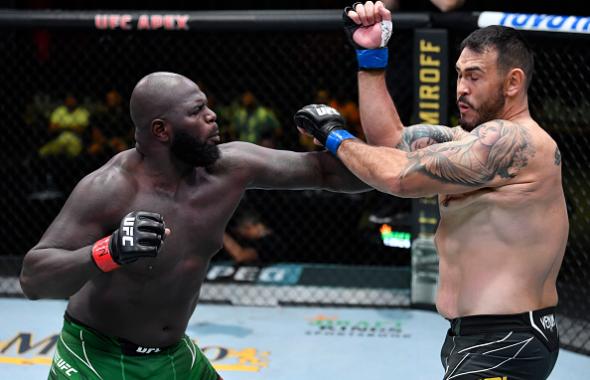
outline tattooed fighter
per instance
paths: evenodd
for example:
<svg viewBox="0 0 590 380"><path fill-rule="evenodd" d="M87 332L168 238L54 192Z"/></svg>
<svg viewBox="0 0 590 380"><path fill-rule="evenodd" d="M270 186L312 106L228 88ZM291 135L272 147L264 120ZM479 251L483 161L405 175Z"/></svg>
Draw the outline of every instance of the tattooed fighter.
<svg viewBox="0 0 590 380"><path fill-rule="evenodd" d="M295 120L300 130L312 135L338 157L359 178L381 191L403 197L422 197L438 194L441 216L435 239L440 260L439 269L440 274L436 304L438 311L451 322L441 354L446 379L474 379L497 378L516 380L546 379L554 367L558 354L558 335L554 317L557 302L556 279L564 254L568 233L568 219L561 179L561 158L556 142L530 117L527 94L533 73L534 60L531 49L516 30L494 26L475 31L462 42L460 57L456 63L457 79L457 102L460 113L460 127L417 125L404 128L386 86L387 41L391 33L391 15L378 0L374 5L371 1L344 10L345 28L356 50L360 69L358 74L361 120L369 145L354 138L343 129L343 120L333 109L320 105L306 106L296 114Z"/></svg>

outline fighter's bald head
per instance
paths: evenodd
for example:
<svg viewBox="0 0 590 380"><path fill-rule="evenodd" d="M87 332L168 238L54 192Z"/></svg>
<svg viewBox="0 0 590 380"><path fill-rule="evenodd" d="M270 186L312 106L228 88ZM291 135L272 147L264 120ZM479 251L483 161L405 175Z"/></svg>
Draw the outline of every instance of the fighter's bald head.
<svg viewBox="0 0 590 380"><path fill-rule="evenodd" d="M166 114L174 109L177 104L191 92L198 91L198 86L191 80L179 74L168 72L156 72L143 77L136 85L131 96L130 105L130 111L133 122L138 131L147 130L154 119L159 118L164 118Z"/></svg>

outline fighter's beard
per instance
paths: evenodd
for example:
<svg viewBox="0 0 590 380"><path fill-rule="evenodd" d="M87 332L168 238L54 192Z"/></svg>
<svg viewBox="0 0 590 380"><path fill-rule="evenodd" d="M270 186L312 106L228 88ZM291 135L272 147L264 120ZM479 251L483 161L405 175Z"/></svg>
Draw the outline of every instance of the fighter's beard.
<svg viewBox="0 0 590 380"><path fill-rule="evenodd" d="M459 97L458 101L469 105L477 114L476 119L470 122L461 117L459 123L462 128L469 131L482 124L489 121L501 118L502 113L505 103L505 97L500 89L495 96L489 99L489 101L483 104L477 109L473 108L469 102L462 96Z"/></svg>
<svg viewBox="0 0 590 380"><path fill-rule="evenodd" d="M213 165L220 158L220 151L217 145L209 143L206 141L200 141L194 137L183 131L176 131L173 142L171 145L171 153L181 161L191 166L206 167Z"/></svg>

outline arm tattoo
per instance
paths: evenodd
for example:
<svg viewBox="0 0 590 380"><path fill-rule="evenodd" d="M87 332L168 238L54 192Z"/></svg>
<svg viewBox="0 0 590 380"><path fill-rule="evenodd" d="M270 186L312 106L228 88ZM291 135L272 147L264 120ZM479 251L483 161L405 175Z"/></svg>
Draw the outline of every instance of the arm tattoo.
<svg viewBox="0 0 590 380"><path fill-rule="evenodd" d="M408 154L408 164L404 172L404 176L414 172L421 172L442 182L478 187L484 185L497 176L508 179L515 177L519 170L525 167L535 151L531 144L531 139L525 128L499 120L494 120L481 125L472 131L469 138L444 144L434 145L424 149Z"/></svg>
<svg viewBox="0 0 590 380"><path fill-rule="evenodd" d="M420 124L404 128L401 142L395 147L398 149L409 152L417 150L433 144L448 142L453 140L453 130L448 127L433 125Z"/></svg>
<svg viewBox="0 0 590 380"><path fill-rule="evenodd" d="M561 155L560 151L558 147L556 147L554 161L555 165L559 166L561 163Z"/></svg>

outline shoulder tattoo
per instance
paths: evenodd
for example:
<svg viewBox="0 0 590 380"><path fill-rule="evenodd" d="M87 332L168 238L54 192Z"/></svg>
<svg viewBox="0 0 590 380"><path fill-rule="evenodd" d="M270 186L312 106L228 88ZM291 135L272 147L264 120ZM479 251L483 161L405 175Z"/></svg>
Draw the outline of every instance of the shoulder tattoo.
<svg viewBox="0 0 590 380"><path fill-rule="evenodd" d="M447 142L453 140L453 129L443 126L423 124L415 125L404 128L401 141L395 148L406 151L413 151L424 148L430 145Z"/></svg>
<svg viewBox="0 0 590 380"><path fill-rule="evenodd" d="M403 175L419 171L442 182L453 183L471 186L482 186L497 176L504 178L513 178L523 168L528 164L528 160L535 154L528 131L519 125L509 124L501 120L493 120L479 126L471 132L470 137L462 140L443 144L433 145L419 151L408 154L408 163Z"/></svg>

